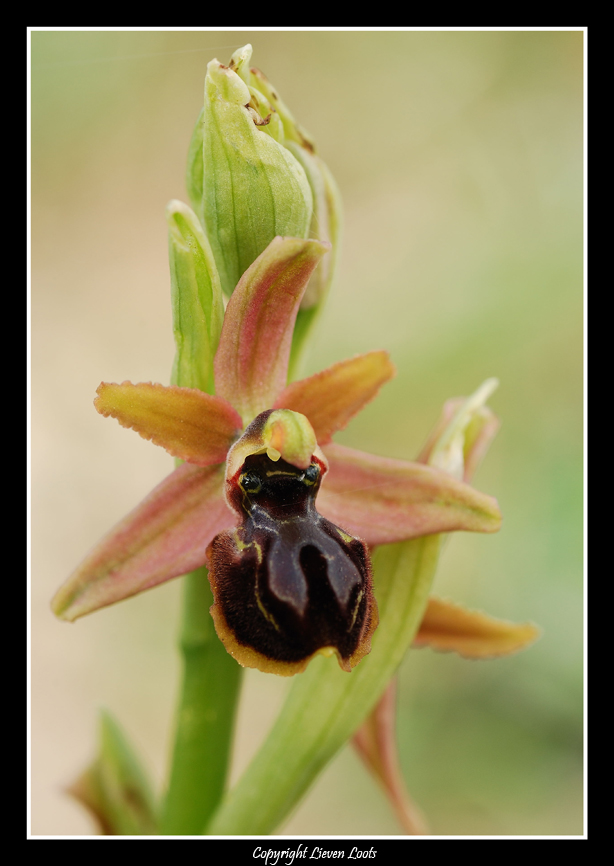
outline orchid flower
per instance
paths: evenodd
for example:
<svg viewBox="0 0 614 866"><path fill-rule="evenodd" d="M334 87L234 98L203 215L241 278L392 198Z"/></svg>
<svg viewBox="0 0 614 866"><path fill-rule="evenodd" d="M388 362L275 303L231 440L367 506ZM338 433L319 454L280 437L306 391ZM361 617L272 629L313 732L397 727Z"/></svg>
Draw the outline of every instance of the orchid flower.
<svg viewBox="0 0 614 866"><path fill-rule="evenodd" d="M427 646L475 657L499 655L527 645L537 636L534 626L507 624L429 596L443 534L458 530L496 532L502 522L497 501L469 486L470 477L496 430L497 420L484 403L497 383L489 379L469 398L449 403L416 463L385 458L338 445L332 440L396 373L387 352L376 350L339 362L307 379L288 381L330 286L338 248L340 209L335 183L312 143L263 74L250 66L250 45L235 51L228 67L213 59L207 67L204 108L194 130L188 161L188 189L194 210L175 200L167 208L176 355L171 384L100 384L95 409L168 451L180 465L99 543L56 594L51 607L68 622L187 573L182 638L184 673L172 766L164 803L157 807L129 743L111 717L101 719L100 756L71 789L109 832L228 835L269 833L276 828L330 757L351 737L386 790L407 832L423 832L423 821L403 788L394 745L394 675L409 645ZM239 669L238 665L296 678L275 727L234 789L224 794Z"/></svg>
<svg viewBox="0 0 614 866"><path fill-rule="evenodd" d="M286 381L293 328L305 286L328 246L318 241L276 237L243 275L228 303L214 362L215 396L190 388L147 383L100 384L95 408L185 461L96 547L56 595L52 606L57 615L70 621L208 563L215 602L212 612L218 634L230 652L242 665L289 676L304 669L315 653L336 654L342 668L349 671L368 651L377 620L367 547L456 530L497 531L501 519L496 501L443 471L427 465L377 457L333 443L332 439L395 373L386 351L374 351L336 364L315 375L288 385ZM267 488L269 500L285 495L283 518L268 505L269 537L263 529L247 541L243 526L256 507L256 489L268 477L286 485ZM290 526L286 517L298 495L305 518ZM308 594L318 598L318 585L328 586L327 603L307 603Z"/></svg>

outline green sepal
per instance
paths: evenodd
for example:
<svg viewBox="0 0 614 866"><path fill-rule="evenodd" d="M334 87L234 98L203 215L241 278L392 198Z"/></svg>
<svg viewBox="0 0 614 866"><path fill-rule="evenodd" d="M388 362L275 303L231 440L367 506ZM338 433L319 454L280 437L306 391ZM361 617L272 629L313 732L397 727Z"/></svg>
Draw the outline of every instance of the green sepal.
<svg viewBox="0 0 614 866"><path fill-rule="evenodd" d="M210 246L196 215L188 206L174 199L167 207L166 213L169 230L169 251L173 321L173 327L176 349L172 378L174 383L183 387L197 388L210 394L214 393L213 361L219 341L223 321L224 309L219 277Z"/></svg>
<svg viewBox="0 0 614 866"><path fill-rule="evenodd" d="M106 710L100 714L98 754L91 766L83 773L69 789L69 793L88 808L100 825L102 835L155 835L157 831L157 818L155 802L150 784L140 762L126 736L118 724Z"/></svg>

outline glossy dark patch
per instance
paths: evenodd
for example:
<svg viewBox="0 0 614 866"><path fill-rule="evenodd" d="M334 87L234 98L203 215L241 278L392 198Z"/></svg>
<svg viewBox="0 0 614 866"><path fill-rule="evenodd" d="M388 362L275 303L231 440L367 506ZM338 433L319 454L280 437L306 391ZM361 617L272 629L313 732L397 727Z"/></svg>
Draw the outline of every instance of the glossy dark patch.
<svg viewBox="0 0 614 866"><path fill-rule="evenodd" d="M377 620L371 585L371 570L368 551L364 543L341 530L317 512L315 502L324 467L316 458L307 469L302 470L282 460L273 462L264 454L250 456L228 488L229 500L242 521L236 528L219 534L209 547L210 575L217 610L216 625L221 638L240 662L266 670L275 670L274 665L257 663L259 657L284 665L302 662L324 647L335 648L343 668L348 670L370 649L370 637Z"/></svg>

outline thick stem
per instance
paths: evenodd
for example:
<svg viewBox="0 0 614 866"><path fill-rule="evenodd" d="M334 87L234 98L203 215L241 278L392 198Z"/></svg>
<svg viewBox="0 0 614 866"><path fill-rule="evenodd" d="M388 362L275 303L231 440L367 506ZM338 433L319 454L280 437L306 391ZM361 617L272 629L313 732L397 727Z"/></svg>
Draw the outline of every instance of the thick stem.
<svg viewBox="0 0 614 866"><path fill-rule="evenodd" d="M183 615L180 643L183 663L183 679L176 721L175 739L169 785L163 812L160 832L164 835L199 835L221 799L226 780L240 680L241 668L227 652L217 637L209 610L213 600L207 576L207 569L203 567L185 577Z"/></svg>

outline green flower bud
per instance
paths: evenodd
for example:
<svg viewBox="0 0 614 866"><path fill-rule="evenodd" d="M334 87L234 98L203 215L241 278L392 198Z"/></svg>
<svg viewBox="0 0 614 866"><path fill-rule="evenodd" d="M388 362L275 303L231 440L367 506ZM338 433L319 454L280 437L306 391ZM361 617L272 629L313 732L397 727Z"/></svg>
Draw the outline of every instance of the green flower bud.
<svg viewBox="0 0 614 866"><path fill-rule="evenodd" d="M332 253L321 262L310 280L301 304L301 310L313 309L325 296L332 280L341 225L341 203L339 191L332 175L324 162L316 152L314 141L304 128L299 125L264 74L259 69L254 68L250 70L250 92L257 93L261 103L265 103L273 113L271 117L279 117L285 137L285 146L295 157L305 171L313 196L313 209L309 237L330 242L332 246Z"/></svg>
<svg viewBox="0 0 614 866"><path fill-rule="evenodd" d="M272 85L261 71L248 65L253 51L250 44L234 53L227 68L215 60L209 63L205 88L205 105L194 130L188 157L187 187L193 207L205 228L218 266L223 291L229 296L242 274L277 235L316 239L331 243L332 253L319 263L309 282L296 320L290 364L292 374L306 338L332 284L339 246L341 223L341 204L338 190L330 171L316 152L313 140L297 122Z"/></svg>
<svg viewBox="0 0 614 866"><path fill-rule="evenodd" d="M174 199L167 205L166 214L169 231L169 252L173 317L173 326L176 348L172 377L173 384L213 393L213 363L219 340L223 321L224 309L219 277L208 241L196 216L188 206Z"/></svg>
<svg viewBox="0 0 614 866"><path fill-rule="evenodd" d="M485 406L486 402L499 385L497 378L489 378L466 400L460 401L453 414L431 446L425 462L452 475L460 480L465 476L466 463L472 461L472 452L478 444L483 428L491 422L492 414Z"/></svg>
<svg viewBox="0 0 614 866"><path fill-rule="evenodd" d="M271 118L279 117L285 137L285 146L294 156L305 172L313 197L313 207L309 237L332 243L331 254L321 261L311 277L302 300L295 327L290 365L292 373L301 349L315 319L323 304L332 283L338 258L340 239L342 211L340 194L333 177L325 163L316 152L314 141L304 128L299 125L272 85L260 70L252 68L249 75L250 93L257 94L259 102L271 111Z"/></svg>
<svg viewBox="0 0 614 866"><path fill-rule="evenodd" d="M251 46L246 46L234 55L228 67L213 59L208 65L205 86L205 104L190 146L188 169L188 189L194 208L204 227L216 261L224 294L230 295L243 274L276 235L308 238L313 211L313 195L304 169L284 143L285 134L282 122L264 94L250 86L247 64L251 55Z"/></svg>

